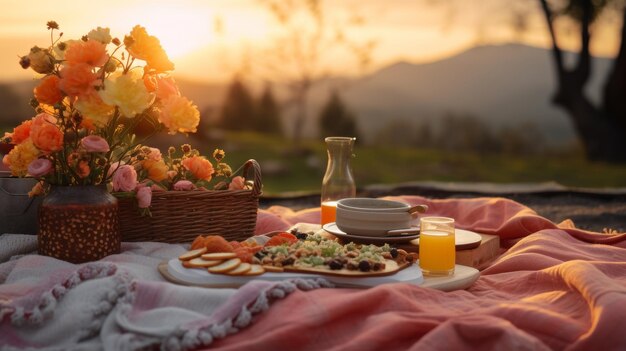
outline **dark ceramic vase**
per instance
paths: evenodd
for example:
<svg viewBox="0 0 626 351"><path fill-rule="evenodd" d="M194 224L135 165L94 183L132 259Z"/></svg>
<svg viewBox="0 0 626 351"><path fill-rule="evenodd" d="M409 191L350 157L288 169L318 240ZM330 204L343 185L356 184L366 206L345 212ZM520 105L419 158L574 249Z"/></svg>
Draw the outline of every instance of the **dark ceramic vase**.
<svg viewBox="0 0 626 351"><path fill-rule="evenodd" d="M113 196L102 186L54 186L48 195L44 198L40 207L38 217L39 221L38 244L39 254L49 256L74 263L79 263L97 260L112 254L120 253L121 239L119 225L117 199Z"/></svg>

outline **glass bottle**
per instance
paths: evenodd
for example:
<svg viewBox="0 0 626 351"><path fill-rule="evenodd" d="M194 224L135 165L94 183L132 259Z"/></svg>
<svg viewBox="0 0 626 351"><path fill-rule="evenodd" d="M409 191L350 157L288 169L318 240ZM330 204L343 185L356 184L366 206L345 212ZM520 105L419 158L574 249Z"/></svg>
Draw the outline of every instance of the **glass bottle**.
<svg viewBox="0 0 626 351"><path fill-rule="evenodd" d="M323 179L321 193L321 225L335 221L336 209L336 204L338 200L345 198L355 197L356 193L356 188L351 169L350 160L353 156L353 148L356 138L352 137L327 137L325 140L327 147L328 160L326 172Z"/></svg>

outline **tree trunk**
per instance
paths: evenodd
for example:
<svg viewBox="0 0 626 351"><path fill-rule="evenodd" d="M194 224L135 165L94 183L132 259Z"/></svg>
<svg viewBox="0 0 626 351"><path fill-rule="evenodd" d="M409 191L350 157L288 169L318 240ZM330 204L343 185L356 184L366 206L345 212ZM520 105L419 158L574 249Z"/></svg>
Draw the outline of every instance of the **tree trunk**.
<svg viewBox="0 0 626 351"><path fill-rule="evenodd" d="M622 27L620 48L604 88L604 93L603 100L605 112L618 125L621 132L626 138L626 50L626 6L622 11L622 18L623 22Z"/></svg>
<svg viewBox="0 0 626 351"><path fill-rule="evenodd" d="M555 95L554 100L555 104L565 109L568 113L572 121L585 151L587 159L593 161L602 161L618 163L626 162L626 135L604 111L596 108L581 90L573 88L574 84L559 83L561 87Z"/></svg>
<svg viewBox="0 0 626 351"><path fill-rule="evenodd" d="M624 48L625 32L626 28L622 28L622 45L614 67L608 78L604 93L604 107L596 107L583 92L591 74L591 56L589 51L591 14L592 6L591 0L584 1L582 6L583 12L581 20L581 47L577 64L571 70L564 67L562 55L553 26L553 15L546 0L540 0L552 41L553 60L557 77L557 90L553 98L553 102L567 111L584 148L587 159L594 161L604 161L618 163L626 162L626 100L623 96L626 83L626 48Z"/></svg>

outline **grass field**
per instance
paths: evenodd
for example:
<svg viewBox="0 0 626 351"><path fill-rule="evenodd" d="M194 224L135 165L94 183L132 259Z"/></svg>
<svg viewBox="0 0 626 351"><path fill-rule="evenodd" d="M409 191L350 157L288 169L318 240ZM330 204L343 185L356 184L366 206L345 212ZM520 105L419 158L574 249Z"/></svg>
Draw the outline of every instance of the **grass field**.
<svg viewBox="0 0 626 351"><path fill-rule="evenodd" d="M615 165L588 162L581 156L525 156L485 154L481 155L472 152L458 153L443 152L439 150L374 146L362 146L357 143L352 164L355 180L358 186L416 181L522 183L554 181L566 186L599 188L604 187L626 187L626 165ZM265 194L296 191L319 191L327 160L325 144L321 141L302 141L300 152L293 152L293 146L291 142L253 133L231 133L226 135L219 145L209 145L202 148L202 153L208 154L217 146L226 150L228 162L235 168L249 158L255 158L261 165Z"/></svg>

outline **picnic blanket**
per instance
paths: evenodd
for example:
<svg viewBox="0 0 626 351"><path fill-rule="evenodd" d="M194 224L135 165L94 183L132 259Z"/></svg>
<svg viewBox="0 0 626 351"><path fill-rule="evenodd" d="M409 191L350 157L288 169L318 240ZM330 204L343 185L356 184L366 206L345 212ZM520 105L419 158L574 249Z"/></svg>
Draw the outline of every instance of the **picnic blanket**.
<svg viewBox="0 0 626 351"><path fill-rule="evenodd" d="M76 265L28 253L34 249L33 237L2 235L0 239L0 349L92 349L129 350L141 348L188 350L208 347L229 350L251 349L258 350L346 350L413 349L417 350L526 349L616 350L626 348L626 334L622 332L620 323L626 315L626 234L599 234L576 229L571 222L555 224L539 216L530 209L511 200L492 198L444 200L431 200L419 197L400 197L404 202L429 204L429 213L454 217L459 227L500 236L510 248L493 264L483 271L477 282L467 290L447 293L405 284L388 284L365 290L324 288L330 286L324 279L275 282L254 281L237 290L183 287L164 282L155 269L158 262L177 256L185 250L184 246L155 243L124 243L122 254L110 256L98 262ZM259 212L257 233L285 229L297 222L319 223L319 208L294 212L282 206Z"/></svg>

